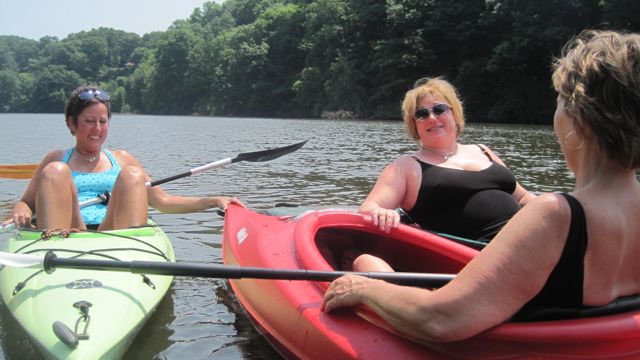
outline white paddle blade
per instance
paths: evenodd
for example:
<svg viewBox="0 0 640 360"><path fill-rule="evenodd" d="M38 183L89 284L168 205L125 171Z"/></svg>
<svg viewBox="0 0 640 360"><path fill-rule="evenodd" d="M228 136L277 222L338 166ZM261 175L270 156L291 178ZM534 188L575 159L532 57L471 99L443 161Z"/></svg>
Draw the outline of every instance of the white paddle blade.
<svg viewBox="0 0 640 360"><path fill-rule="evenodd" d="M10 231L14 230L15 229L15 225L14 223L10 223L5 225L0 225L0 234Z"/></svg>
<svg viewBox="0 0 640 360"><path fill-rule="evenodd" d="M37 268L41 269L44 268L44 256L40 255L26 254L17 254L2 252L0 252L0 265L11 267L28 268Z"/></svg>

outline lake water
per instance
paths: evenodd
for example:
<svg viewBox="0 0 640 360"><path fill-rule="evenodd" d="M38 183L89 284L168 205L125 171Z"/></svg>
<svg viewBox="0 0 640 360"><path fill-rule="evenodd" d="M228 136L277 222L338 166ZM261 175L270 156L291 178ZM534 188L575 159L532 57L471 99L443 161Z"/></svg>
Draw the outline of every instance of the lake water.
<svg viewBox="0 0 640 360"><path fill-rule="evenodd" d="M235 195L253 210L267 210L280 201L312 207L357 207L370 190L383 167L401 154L411 153L417 146L404 134L403 123L396 121L359 121L119 115L114 114L106 147L126 149L140 159L149 173L156 179L176 174L204 164L246 152L283 146L310 139L302 149L279 159L261 163L238 163L162 185L165 190L181 195ZM176 278L170 291L135 340L125 359L278 359L278 355L254 329L240 308L224 279ZM469 124L460 142L487 144L506 162L522 184L532 192L567 191L573 187L573 179L566 167L552 128L548 126ZM50 148L70 148L74 143L61 114L0 114L0 164L37 163ZM191 214L171 215L151 211L152 216L172 240L178 260L202 263L222 263L221 251L223 219L213 211ZM41 356L4 306L0 303L0 359L37 359ZM0 179L0 218L5 218L26 187L28 181ZM8 235L1 234L0 241L2 247Z"/></svg>

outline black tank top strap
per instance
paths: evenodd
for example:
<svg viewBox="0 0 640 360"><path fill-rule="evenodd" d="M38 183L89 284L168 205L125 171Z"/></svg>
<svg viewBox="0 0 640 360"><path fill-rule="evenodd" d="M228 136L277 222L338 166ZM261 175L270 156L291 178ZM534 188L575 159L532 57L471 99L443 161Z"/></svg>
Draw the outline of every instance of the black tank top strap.
<svg viewBox="0 0 640 360"><path fill-rule="evenodd" d="M422 171L424 171L428 168L432 166L434 166L433 165L420 160L418 157L412 155L411 157L417 161L421 167Z"/></svg>
<svg viewBox="0 0 640 360"><path fill-rule="evenodd" d="M491 156L486 147L481 146L480 144L476 144L485 155L491 162L494 162L494 160Z"/></svg>
<svg viewBox="0 0 640 360"><path fill-rule="evenodd" d="M566 243L560 261L555 269L562 274L560 278L564 277L566 282L573 286L566 288L567 293L571 296L573 304L572 305L578 307L582 306L583 300L584 259L588 242L586 218L583 208L579 201L574 197L566 193L560 193L567 201L570 207L571 215L570 227Z"/></svg>

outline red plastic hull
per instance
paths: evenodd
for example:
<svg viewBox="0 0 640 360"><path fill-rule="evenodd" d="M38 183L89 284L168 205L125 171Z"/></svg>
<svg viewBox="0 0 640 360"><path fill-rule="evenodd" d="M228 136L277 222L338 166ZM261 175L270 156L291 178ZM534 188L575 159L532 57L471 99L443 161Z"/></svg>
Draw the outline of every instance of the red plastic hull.
<svg viewBox="0 0 640 360"><path fill-rule="evenodd" d="M240 302L259 328L282 354L290 358L313 359L382 359L387 358L410 359L437 359L560 358L571 359L640 358L640 311L597 318L529 323L506 323L467 340L448 344L418 344L387 330L381 320L363 308L345 310L329 314L320 311L320 306L327 283L303 281L243 279L229 281ZM455 273L476 255L477 251L435 235L404 225L388 234L381 233L371 225L366 216L348 211L314 211L295 218L278 217L259 214L237 206L230 206L227 210L224 229L223 252L224 264L232 265L284 269L331 270L345 249L356 248L360 251L380 255L403 270L436 273Z"/></svg>

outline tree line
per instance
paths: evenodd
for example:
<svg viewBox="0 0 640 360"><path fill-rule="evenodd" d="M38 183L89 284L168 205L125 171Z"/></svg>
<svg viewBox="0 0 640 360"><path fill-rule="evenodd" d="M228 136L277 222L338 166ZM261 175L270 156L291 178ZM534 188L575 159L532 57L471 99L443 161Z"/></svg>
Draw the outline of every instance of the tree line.
<svg viewBox="0 0 640 360"><path fill-rule="evenodd" d="M457 86L462 96L468 121L482 122L550 124L555 106L555 96L550 83L551 63L564 43L584 29L640 30L640 2L632 0L245 0L226 0L221 4L206 2L186 19L177 20L165 31L139 35L109 28L99 28L72 34L63 39L46 36L37 41L14 36L0 36L0 112L62 112L68 93L81 84L96 83L111 93L113 111L152 114L317 118L328 112L373 119L399 119L401 98L417 79L428 76L443 76Z"/></svg>

